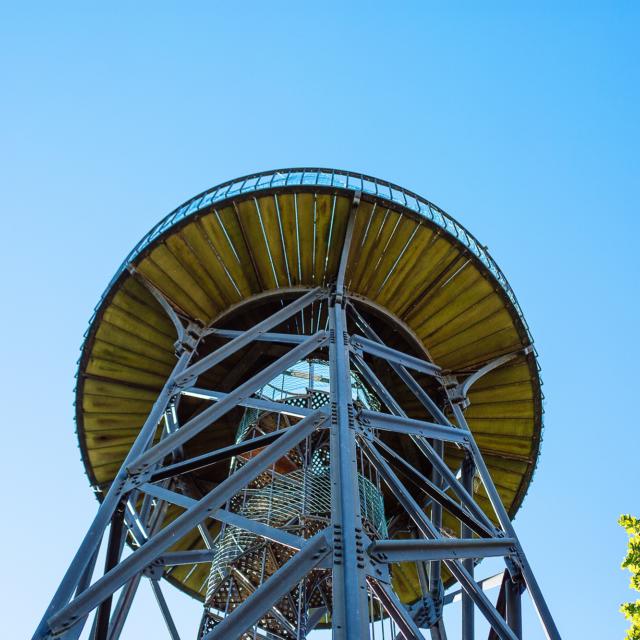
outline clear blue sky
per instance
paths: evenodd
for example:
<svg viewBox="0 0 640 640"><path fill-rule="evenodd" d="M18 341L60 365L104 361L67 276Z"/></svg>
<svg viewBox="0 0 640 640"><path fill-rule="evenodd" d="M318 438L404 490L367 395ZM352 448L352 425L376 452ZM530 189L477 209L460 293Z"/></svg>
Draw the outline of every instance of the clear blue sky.
<svg viewBox="0 0 640 640"><path fill-rule="evenodd" d="M73 428L73 379L83 331L102 290L129 249L163 215L188 197L218 182L255 170L296 165L332 166L366 172L402 184L441 205L487 244L518 294L540 352L546 399L546 428L539 467L516 524L564 638L622 638L625 624L617 608L631 594L620 566L626 538L615 522L621 512L638 512L638 292L639 4L628 2L550 4L478 3L309 3L299 2L79 4L22 2L0 8L0 157L2 305L3 477L0 492L4 578L0 600L2 637L20 640L30 635L96 508L80 462ZM167 637L147 590L123 638ZM199 608L178 593L178 622L186 639L194 637ZM525 625L528 639L542 637L528 610Z"/></svg>

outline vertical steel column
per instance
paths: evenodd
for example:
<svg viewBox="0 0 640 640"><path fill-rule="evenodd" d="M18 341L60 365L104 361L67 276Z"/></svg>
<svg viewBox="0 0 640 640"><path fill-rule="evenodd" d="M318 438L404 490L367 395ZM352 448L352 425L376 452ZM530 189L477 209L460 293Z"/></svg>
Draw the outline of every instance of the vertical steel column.
<svg viewBox="0 0 640 640"><path fill-rule="evenodd" d="M105 560L104 573L110 571L119 561L123 545L125 532L124 525L124 504L121 502L112 517L111 522ZM97 610L94 636L94 640L107 640L108 636L111 611L113 596L111 595L100 604Z"/></svg>
<svg viewBox="0 0 640 640"><path fill-rule="evenodd" d="M442 617L443 611L443 600L444 592L441 577L441 561L437 560L429 562L429 581L430 593L436 608L437 619L435 625L430 630L432 640L446 640L446 634ZM440 535L442 523L442 505L437 501L433 499L431 510L431 520L436 530ZM444 459L444 443L440 440L432 440L432 446L439 458ZM435 466L432 466L431 473L431 479L435 486L440 488L442 480L441 476Z"/></svg>
<svg viewBox="0 0 640 640"><path fill-rule="evenodd" d="M343 307L332 300L329 309L330 333L329 355L330 363L330 390L331 412L330 453L334 539L333 562L333 639L338 640L369 640L368 597L365 568L365 553L361 515L356 452L354 411L352 400L345 313Z"/></svg>
<svg viewBox="0 0 640 640"><path fill-rule="evenodd" d="M430 564L430 589L433 597L438 597L441 577L441 561L432 561ZM433 499L431 513L431 520L435 528L440 532L442 524L442 507L440 503ZM443 458L444 443L440 440L432 440L432 446L440 458ZM441 477L434 465L432 466L431 475L431 479L434 485L439 488L441 483Z"/></svg>
<svg viewBox="0 0 640 640"><path fill-rule="evenodd" d="M474 605L473 601L468 594L463 589L462 594L462 640L473 640L474 636ZM471 458L467 456L464 461L462 467L462 476L461 481L464 489L473 497L473 482L475 467ZM473 578L474 570L474 563L473 559L467 559L462 561L462 565ZM461 523L461 538L469 538L473 535L471 529L463 523Z"/></svg>
<svg viewBox="0 0 640 640"><path fill-rule="evenodd" d="M521 599L522 587L519 581L517 582L508 577L505 586L506 590L505 594L506 598L506 617L507 623L519 640L522 640L522 620Z"/></svg>

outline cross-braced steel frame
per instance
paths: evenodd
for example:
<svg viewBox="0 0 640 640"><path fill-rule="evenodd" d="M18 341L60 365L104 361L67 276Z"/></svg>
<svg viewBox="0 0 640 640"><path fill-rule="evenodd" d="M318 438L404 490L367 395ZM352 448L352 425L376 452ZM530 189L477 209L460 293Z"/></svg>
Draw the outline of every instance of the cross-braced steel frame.
<svg viewBox="0 0 640 640"><path fill-rule="evenodd" d="M308 574L319 567L331 572L331 600L325 610L310 612L297 636L303 638L328 612L334 639L363 640L370 638L370 609L374 598L404 639L419 640L427 628L434 640L447 638L441 611L452 596L443 596L442 565L459 584L462 603L462 639L474 639L474 613L479 610L491 626L491 637L512 640L522 637L521 593L528 590L547 637L556 640L560 636L464 414L469 387L483 375L517 355L499 357L463 380L445 376L435 364L385 345L344 289L344 274L353 222L349 224L336 281L330 289L311 289L246 331L204 329L182 320L157 290L147 285L174 322L178 332L177 361L113 482L35 633L34 640L50 638L78 639L92 611L91 640L118 640L141 578L150 580L171 639L179 636L158 582L167 566L211 562L214 544L204 523L213 518L294 550L292 557L202 637L206 640L239 638L258 624ZM229 500L304 439L319 429L329 430L332 508L330 524L308 540L225 509ZM298 418L293 425L189 459L181 455L183 445L236 407L251 407ZM417 535L410 539L370 539L362 526L356 456L363 454L412 523ZM330 366L330 405L314 410L255 397L257 390L296 363L324 349ZM227 394L196 386L198 377L231 355L257 341L274 341L290 345L290 350ZM172 481L180 475L249 451L259 451L199 500L180 494ZM422 419L410 418L366 361L364 355L384 360L425 408ZM307 335L274 332L278 326L321 298L328 305L328 329ZM423 597L410 607L403 604L392 588L389 564L415 562ZM478 558L503 556L505 567L497 602L494 606L473 574ZM432 470L429 478L382 441L383 431L409 436ZM386 410L377 411L353 406L350 371L354 366ZM446 389L448 410L443 410L417 382L411 370L437 378ZM211 400L206 409L179 425L175 408L183 394ZM207 549L179 552L168 549L192 529L199 527ZM196 356L199 342L213 332L229 341L199 360ZM457 474L444 461L444 443L450 443L464 453L464 462ZM474 476L478 476L494 511L490 518L474 498ZM460 521L460 537L452 538L441 531L443 509ZM411 476L429 497L430 508L420 505L401 477ZM106 544L104 572L96 579L92 578L102 542ZM184 507L183 513L168 524L162 520L170 503ZM126 557L122 555L127 538L134 550ZM347 318L360 334L347 332Z"/></svg>

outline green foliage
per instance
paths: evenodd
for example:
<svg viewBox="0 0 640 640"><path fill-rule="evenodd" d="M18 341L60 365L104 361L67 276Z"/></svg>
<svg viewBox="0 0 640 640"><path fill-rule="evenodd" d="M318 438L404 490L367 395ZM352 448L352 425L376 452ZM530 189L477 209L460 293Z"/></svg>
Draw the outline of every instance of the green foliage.
<svg viewBox="0 0 640 640"><path fill-rule="evenodd" d="M618 522L626 531L630 536L627 554L621 565L623 569L628 569L631 573L630 587L640 592L640 519L628 515L624 515L619 518ZM622 605L620 610L631 623L631 626L627 632L626 640L640 640L640 600L636 600L636 603L630 602Z"/></svg>

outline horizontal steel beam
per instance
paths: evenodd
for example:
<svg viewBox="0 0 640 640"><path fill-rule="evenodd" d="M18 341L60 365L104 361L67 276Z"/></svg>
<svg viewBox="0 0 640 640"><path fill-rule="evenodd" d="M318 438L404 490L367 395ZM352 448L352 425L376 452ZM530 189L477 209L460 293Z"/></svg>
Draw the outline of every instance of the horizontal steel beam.
<svg viewBox="0 0 640 640"><path fill-rule="evenodd" d="M482 539L468 538L470 539L437 539L433 540L419 539L379 540L370 545L368 549L369 554L386 563L425 561L473 558L496 557L502 557L514 554L515 539L508 538Z"/></svg>
<svg viewBox="0 0 640 640"><path fill-rule="evenodd" d="M469 442L469 433L465 430L459 429L455 427L438 424L369 410L361 410L358 415L358 419L362 424L378 429L396 432L416 436L421 436L434 439L465 444Z"/></svg>
<svg viewBox="0 0 640 640"><path fill-rule="evenodd" d="M257 409L266 412L278 413L294 417L305 417L314 411L304 407L299 407L287 403L279 402L259 398L249 397L237 402L238 406ZM222 392L195 387L191 387L180 391L181 395L213 401L220 401L228 397L229 393Z"/></svg>
<svg viewBox="0 0 640 640"><path fill-rule="evenodd" d="M208 518L214 519L250 532L263 538L274 541L294 549L300 549L306 539L245 517L221 508L207 514ZM140 490L159 499L167 501L187 509L197 505L198 501L185 495L164 488L159 486L147 483L141 486Z"/></svg>
<svg viewBox="0 0 640 640"><path fill-rule="evenodd" d="M437 375L440 371L440 367L419 358L407 354L376 341L357 335L353 335L350 340L351 347L357 351L363 351L375 356L429 375Z"/></svg>

